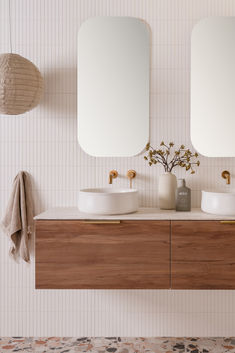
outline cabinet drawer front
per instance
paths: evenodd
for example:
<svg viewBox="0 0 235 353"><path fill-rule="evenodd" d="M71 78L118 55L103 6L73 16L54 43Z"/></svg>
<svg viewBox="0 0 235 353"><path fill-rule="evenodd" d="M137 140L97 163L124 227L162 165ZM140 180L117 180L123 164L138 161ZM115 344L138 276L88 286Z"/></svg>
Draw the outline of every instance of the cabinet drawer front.
<svg viewBox="0 0 235 353"><path fill-rule="evenodd" d="M172 274L172 288L177 289L235 289L235 224L224 224L219 221L172 221L172 242L171 246L172 260L172 264L171 268Z"/></svg>
<svg viewBox="0 0 235 353"><path fill-rule="evenodd" d="M94 224L81 221L36 221L36 288L169 288L170 283L170 266L169 262L170 248L169 240L170 236L170 222L140 221L122 221L118 224L108 223Z"/></svg>

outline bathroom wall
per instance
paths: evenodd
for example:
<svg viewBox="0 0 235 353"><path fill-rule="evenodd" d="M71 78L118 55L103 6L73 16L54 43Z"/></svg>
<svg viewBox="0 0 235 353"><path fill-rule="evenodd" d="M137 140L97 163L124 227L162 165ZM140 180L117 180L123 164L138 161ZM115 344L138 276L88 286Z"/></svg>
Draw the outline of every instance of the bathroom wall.
<svg viewBox="0 0 235 353"><path fill-rule="evenodd" d="M39 67L45 79L45 92L41 104L31 112L18 116L0 116L0 216L2 217L9 195L13 178L19 170L26 170L32 174L36 213L55 206L76 206L78 191L81 187L107 186L109 170L116 168L121 176L114 181L114 186L128 186L126 173L129 168L137 170L137 177L133 184L140 190L142 206L157 206L157 180L162 170L159 166L149 167L143 159L143 155L131 158L94 158L85 154L78 145L76 134L76 87L77 33L82 22L93 16L132 16L144 19L152 29L151 78L151 143L156 146L162 139L191 147L189 132L190 100L190 35L193 25L202 18L209 16L235 16L235 0L45 0L11 0L12 50L30 59ZM34 290L34 260L30 265L14 263L8 256L9 242L5 235L0 234L0 336L55 336L117 336L225 336L234 335L235 319L235 291L215 291L115 290ZM200 206L200 190L205 188L226 189L225 183L220 176L222 170L226 168L235 176L235 160L231 158L204 158L200 156L201 165L194 176L186 175L188 185L192 188L193 206ZM9 52L8 0L0 0L0 53ZM186 176L182 170L176 170L177 177ZM230 187L234 187L234 179Z"/></svg>

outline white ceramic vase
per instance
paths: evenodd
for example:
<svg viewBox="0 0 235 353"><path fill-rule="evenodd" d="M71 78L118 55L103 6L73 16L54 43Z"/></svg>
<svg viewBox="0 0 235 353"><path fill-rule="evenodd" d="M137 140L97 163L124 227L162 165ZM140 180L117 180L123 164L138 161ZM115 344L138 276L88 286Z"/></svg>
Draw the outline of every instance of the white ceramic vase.
<svg viewBox="0 0 235 353"><path fill-rule="evenodd" d="M159 180L158 189L159 205L160 209L175 209L175 194L177 186L177 179L175 175L170 172L166 172L160 176Z"/></svg>

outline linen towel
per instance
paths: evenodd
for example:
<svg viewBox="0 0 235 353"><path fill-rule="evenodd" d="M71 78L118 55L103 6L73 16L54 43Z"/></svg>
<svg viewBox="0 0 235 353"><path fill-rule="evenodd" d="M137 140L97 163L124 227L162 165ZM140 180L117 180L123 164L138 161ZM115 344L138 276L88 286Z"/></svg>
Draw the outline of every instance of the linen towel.
<svg viewBox="0 0 235 353"><path fill-rule="evenodd" d="M29 243L29 238L33 231L33 204L31 187L30 176L27 172L21 171L16 176L13 183L13 187L7 207L5 215L1 222L2 229L7 236L11 239L12 245L10 249L10 254L16 259L20 257L26 262L30 262Z"/></svg>

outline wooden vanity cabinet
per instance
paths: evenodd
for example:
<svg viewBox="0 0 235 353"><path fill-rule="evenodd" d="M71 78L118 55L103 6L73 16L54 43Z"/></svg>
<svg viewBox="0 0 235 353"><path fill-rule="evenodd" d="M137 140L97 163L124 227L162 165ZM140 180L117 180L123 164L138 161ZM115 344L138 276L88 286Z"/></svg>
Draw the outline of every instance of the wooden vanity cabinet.
<svg viewBox="0 0 235 353"><path fill-rule="evenodd" d="M235 223L228 224L218 221L172 221L171 236L171 285L173 289L235 289Z"/></svg>
<svg viewBox="0 0 235 353"><path fill-rule="evenodd" d="M104 221L100 223L96 222L72 220L36 220L36 289L153 289L170 288L170 221L121 221L116 223Z"/></svg>
<svg viewBox="0 0 235 353"><path fill-rule="evenodd" d="M36 289L43 289L184 289L235 289L235 223L228 224L220 221L154 221L150 220L104 221L61 220L36 220Z"/></svg>

